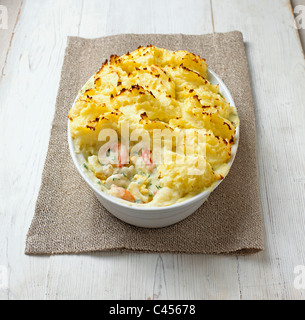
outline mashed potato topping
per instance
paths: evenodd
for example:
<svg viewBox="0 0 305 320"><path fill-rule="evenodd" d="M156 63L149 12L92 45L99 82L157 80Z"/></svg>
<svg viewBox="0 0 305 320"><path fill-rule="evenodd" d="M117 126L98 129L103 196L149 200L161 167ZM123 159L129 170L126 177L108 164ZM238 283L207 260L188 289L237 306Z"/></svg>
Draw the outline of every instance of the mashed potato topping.
<svg viewBox="0 0 305 320"><path fill-rule="evenodd" d="M235 131L239 123L237 112L222 96L217 85L213 85L208 81L207 66L206 62L198 56L185 51L171 51L152 46L140 47L135 51L121 56L112 56L88 82L81 91L69 114L71 134L74 142L75 151L84 155L85 160L83 164L84 169L100 189L106 193L138 206L167 206L184 201L206 190L211 190L213 186L227 175L229 170L228 162L231 158L231 148L235 141ZM116 132L118 140L113 142L101 138L101 132L108 129ZM141 139L134 132L146 133L149 142L140 144ZM162 155L157 160L154 141L159 141ZM163 133L173 134L169 145L162 137ZM184 152L191 147L194 153ZM204 164L202 171L195 169Z"/></svg>

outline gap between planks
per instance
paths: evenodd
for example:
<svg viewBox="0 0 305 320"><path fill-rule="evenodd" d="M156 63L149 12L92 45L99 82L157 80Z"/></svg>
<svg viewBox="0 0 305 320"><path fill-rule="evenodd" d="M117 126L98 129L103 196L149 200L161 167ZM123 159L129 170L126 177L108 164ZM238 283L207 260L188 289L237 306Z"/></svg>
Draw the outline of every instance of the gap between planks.
<svg viewBox="0 0 305 320"><path fill-rule="evenodd" d="M213 0L210 0L211 17L212 25L213 29L213 33L215 33L215 28L214 17L213 4Z"/></svg>

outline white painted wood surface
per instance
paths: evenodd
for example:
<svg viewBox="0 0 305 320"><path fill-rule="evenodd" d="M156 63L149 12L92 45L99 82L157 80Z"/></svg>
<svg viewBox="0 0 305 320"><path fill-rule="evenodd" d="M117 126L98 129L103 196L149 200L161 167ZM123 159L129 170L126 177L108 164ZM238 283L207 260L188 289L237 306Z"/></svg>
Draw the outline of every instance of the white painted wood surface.
<svg viewBox="0 0 305 320"><path fill-rule="evenodd" d="M0 81L0 264L8 269L9 289L0 288L0 299L253 299L304 299L305 291L294 289L294 266L305 265L304 233L305 191L305 128L303 124L305 117L305 62L289 0L127 0L41 0L6 1L0 0L0 4L5 4L9 7L11 23L9 30L0 30L0 44L1 52L0 67L4 69ZM259 151L260 185L265 226L266 252L250 257L226 257L197 255L149 254L121 254L113 253L72 256L30 257L24 255L24 245L25 237L33 215L47 149L67 35L94 37L122 33L179 33L196 34L227 31L238 30L243 32L246 43L256 108Z"/></svg>

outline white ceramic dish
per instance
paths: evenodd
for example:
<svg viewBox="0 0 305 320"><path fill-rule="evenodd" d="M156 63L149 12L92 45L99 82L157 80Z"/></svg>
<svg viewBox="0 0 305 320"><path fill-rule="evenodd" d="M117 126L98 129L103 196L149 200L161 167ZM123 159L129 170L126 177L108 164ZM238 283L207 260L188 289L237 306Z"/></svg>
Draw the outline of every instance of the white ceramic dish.
<svg viewBox="0 0 305 320"><path fill-rule="evenodd" d="M149 228L161 228L175 224L185 219L195 212L207 200L210 195L219 185L223 180L219 181L215 186L212 191L206 191L184 202L166 207L140 207L132 206L127 202L111 196L99 190L86 173L83 167L84 159L83 154L75 154L73 141L71 137L69 123L68 125L68 139L71 156L78 171L84 180L90 187L94 191L97 198L106 209L117 218L129 224L140 227ZM220 92L223 96L232 106L236 107L233 99L229 91L219 76L210 69L208 71L209 81L213 84L219 84ZM231 168L237 152L239 141L239 127L236 128L236 142L232 147L232 156L229 165Z"/></svg>

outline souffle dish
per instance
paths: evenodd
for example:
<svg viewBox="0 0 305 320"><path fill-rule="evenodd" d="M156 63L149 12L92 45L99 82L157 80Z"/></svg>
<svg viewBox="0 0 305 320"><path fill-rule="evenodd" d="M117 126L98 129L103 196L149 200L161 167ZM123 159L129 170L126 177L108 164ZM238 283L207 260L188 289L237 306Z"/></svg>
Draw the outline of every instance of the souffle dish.
<svg viewBox="0 0 305 320"><path fill-rule="evenodd" d="M113 55L85 85L79 94L69 114L70 133L75 153L82 155L81 169L91 181L95 188L110 196L117 198L126 205L140 207L165 207L184 202L206 191L212 191L228 174L232 158L232 147L236 144L239 120L236 108L226 100L219 90L219 85L210 83L206 60L186 51L170 51L152 46L140 47L133 52L120 56Z"/></svg>

